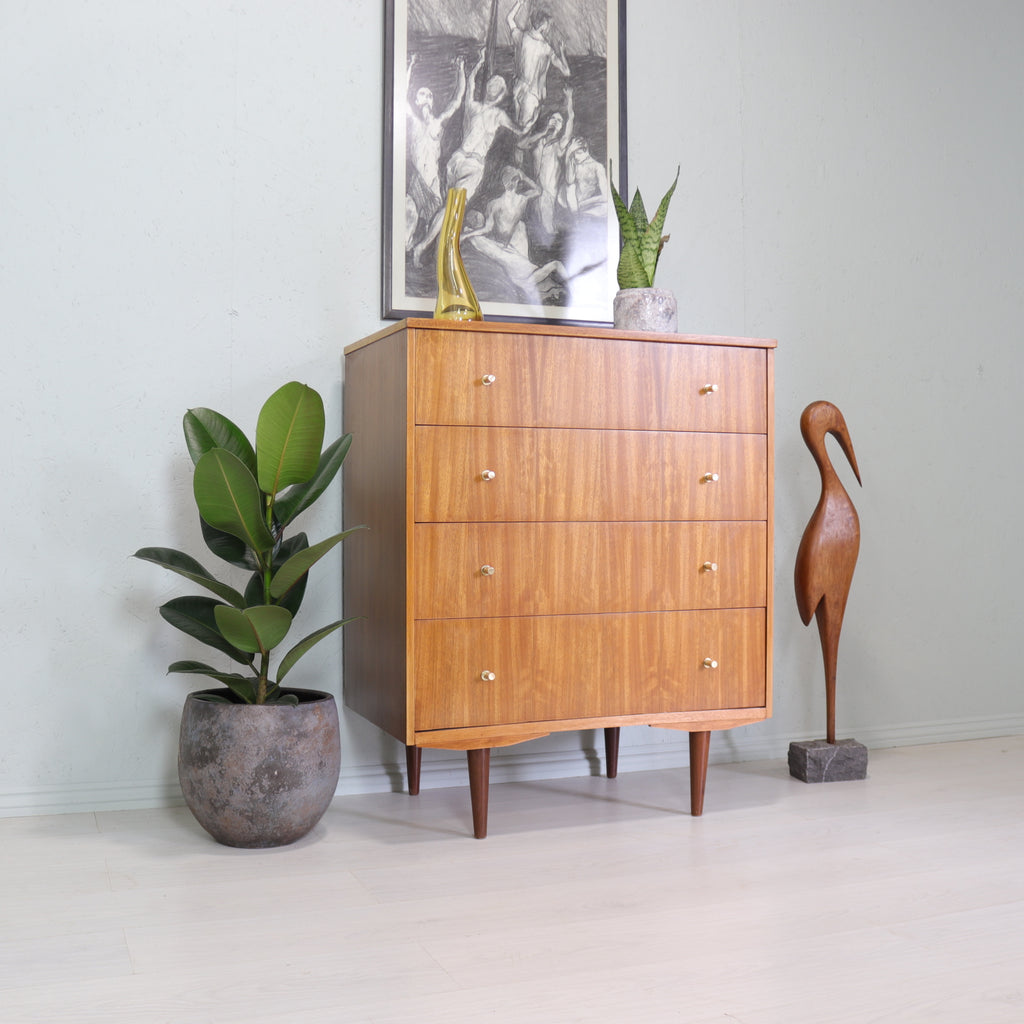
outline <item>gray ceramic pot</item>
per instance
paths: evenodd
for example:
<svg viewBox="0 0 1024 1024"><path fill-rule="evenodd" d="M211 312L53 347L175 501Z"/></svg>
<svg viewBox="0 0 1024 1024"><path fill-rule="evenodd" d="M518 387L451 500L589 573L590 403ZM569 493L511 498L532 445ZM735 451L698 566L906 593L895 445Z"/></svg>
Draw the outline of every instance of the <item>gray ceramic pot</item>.
<svg viewBox="0 0 1024 1024"><path fill-rule="evenodd" d="M677 303L673 292L667 289L651 288L620 289L614 297L613 306L614 325L616 329L644 332L654 332L673 333L677 331Z"/></svg>
<svg viewBox="0 0 1024 1024"><path fill-rule="evenodd" d="M264 848L290 844L308 833L325 813L334 795L340 771L340 739L337 707L333 695L319 691L286 689L299 697L298 705L256 705L216 703L200 699L195 692L186 699L181 726L178 766L184 800L200 824L222 845L247 848ZM219 689L199 693L227 693Z"/></svg>

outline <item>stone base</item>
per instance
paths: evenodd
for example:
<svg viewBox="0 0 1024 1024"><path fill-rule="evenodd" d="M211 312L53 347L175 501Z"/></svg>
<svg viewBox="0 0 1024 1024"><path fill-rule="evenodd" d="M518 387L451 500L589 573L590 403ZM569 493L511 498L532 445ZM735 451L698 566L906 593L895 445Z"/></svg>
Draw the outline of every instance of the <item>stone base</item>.
<svg viewBox="0 0 1024 1024"><path fill-rule="evenodd" d="M678 323L676 298L671 290L656 288L631 288L619 290L614 297L613 306L613 322L616 329L644 332L676 333Z"/></svg>
<svg viewBox="0 0 1024 1024"><path fill-rule="evenodd" d="M865 779L867 774L868 751L866 747L853 739L838 740L834 745L823 739L804 742L793 742L789 745L788 760L790 774L795 778L808 783L859 780Z"/></svg>

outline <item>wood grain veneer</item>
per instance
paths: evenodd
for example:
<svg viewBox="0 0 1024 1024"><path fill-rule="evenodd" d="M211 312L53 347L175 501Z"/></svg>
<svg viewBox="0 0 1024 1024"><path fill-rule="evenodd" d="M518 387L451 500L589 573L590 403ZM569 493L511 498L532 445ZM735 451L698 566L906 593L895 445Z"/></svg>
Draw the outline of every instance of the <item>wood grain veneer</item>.
<svg viewBox="0 0 1024 1024"><path fill-rule="evenodd" d="M344 469L344 524L371 527L345 553L344 614L363 616L345 630L345 703L407 745L411 790L416 791L422 747L469 750L476 835L486 834L486 750L557 731L604 727L612 776L619 727L645 723L691 732L691 811L701 813L709 731L765 719L771 712L773 389L772 340L649 334L559 326L407 320L345 349L344 426L355 438Z"/></svg>
<svg viewBox="0 0 1024 1024"><path fill-rule="evenodd" d="M766 602L766 530L763 522L691 523L547 523L440 523L416 524L416 551L421 570L415 576L414 618L419 619L673 610L764 606Z"/></svg>

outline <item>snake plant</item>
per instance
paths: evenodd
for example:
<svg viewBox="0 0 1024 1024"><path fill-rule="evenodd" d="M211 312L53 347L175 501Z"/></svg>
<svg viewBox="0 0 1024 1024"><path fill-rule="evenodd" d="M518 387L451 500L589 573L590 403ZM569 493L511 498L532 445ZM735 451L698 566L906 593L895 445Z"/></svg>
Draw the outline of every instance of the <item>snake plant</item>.
<svg viewBox="0 0 1024 1024"><path fill-rule="evenodd" d="M338 620L311 633L291 647L278 666L276 682L270 678L271 652L285 640L303 598L310 568L354 530L345 530L311 546L304 532L284 538L285 527L318 499L338 473L351 444L351 434L343 435L321 452L325 428L324 406L319 393L303 384L290 381L269 397L258 415L254 447L242 431L221 413L199 407L186 412L183 425L187 448L194 464L193 492L206 545L213 554L249 576L243 590L221 581L188 554L166 547L145 547L134 555L181 575L216 596L177 596L158 609L165 621L243 666L245 672L224 672L198 661L177 661L169 666L169 672L206 675L227 685L224 697L205 695L209 699L251 704L296 703L296 696L281 691L281 682L298 660L321 640L352 620Z"/></svg>
<svg viewBox="0 0 1024 1024"><path fill-rule="evenodd" d="M678 182L679 172L678 167L675 180L661 201L653 218L649 221L639 188L635 193L628 210L613 183L611 188L615 210L619 221L621 246L617 275L618 284L621 289L653 287L654 277L661 251L670 236L662 234L669 204Z"/></svg>

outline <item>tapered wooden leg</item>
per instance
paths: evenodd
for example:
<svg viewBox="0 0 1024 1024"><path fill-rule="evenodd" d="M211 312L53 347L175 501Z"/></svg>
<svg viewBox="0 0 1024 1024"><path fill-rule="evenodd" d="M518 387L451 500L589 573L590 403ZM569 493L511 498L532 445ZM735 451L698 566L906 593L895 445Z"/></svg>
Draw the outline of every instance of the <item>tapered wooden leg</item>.
<svg viewBox="0 0 1024 1024"><path fill-rule="evenodd" d="M406 745L406 752L408 787L409 795L418 795L420 790L420 776L422 756L422 748L412 745Z"/></svg>
<svg viewBox="0 0 1024 1024"><path fill-rule="evenodd" d="M472 749L467 751L474 834L475 838L480 839L486 838L488 810L490 748Z"/></svg>
<svg viewBox="0 0 1024 1024"><path fill-rule="evenodd" d="M613 779L617 777L617 771L619 747L620 731L620 727L609 727L604 729L605 746L606 756L606 773L608 778Z"/></svg>
<svg viewBox="0 0 1024 1024"><path fill-rule="evenodd" d="M710 742L710 731L689 732L691 815L699 816L703 813L703 808Z"/></svg>

